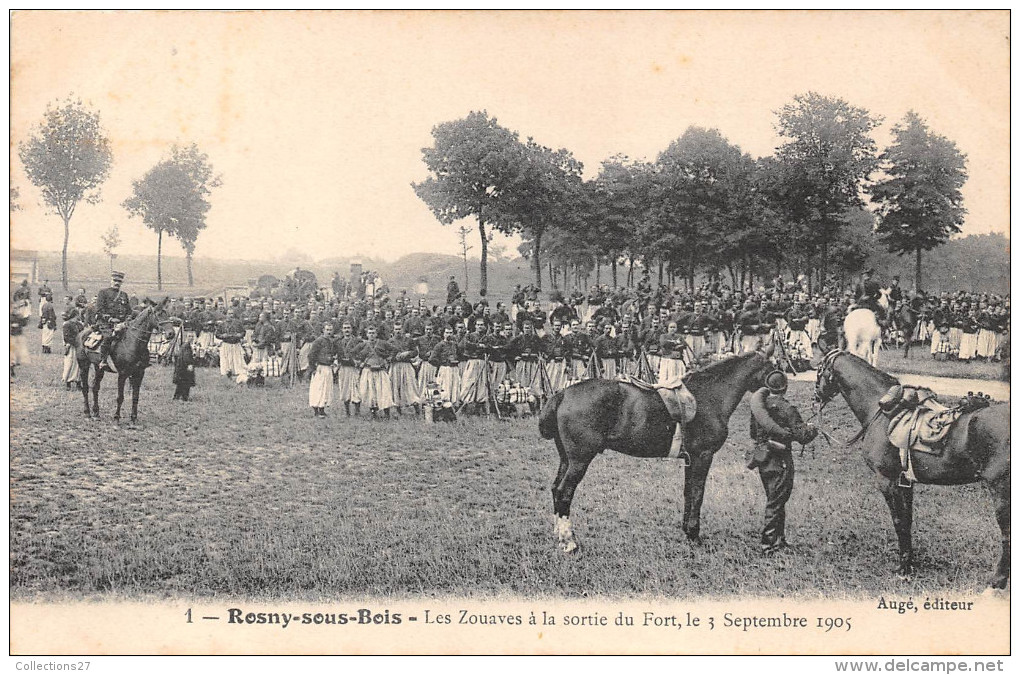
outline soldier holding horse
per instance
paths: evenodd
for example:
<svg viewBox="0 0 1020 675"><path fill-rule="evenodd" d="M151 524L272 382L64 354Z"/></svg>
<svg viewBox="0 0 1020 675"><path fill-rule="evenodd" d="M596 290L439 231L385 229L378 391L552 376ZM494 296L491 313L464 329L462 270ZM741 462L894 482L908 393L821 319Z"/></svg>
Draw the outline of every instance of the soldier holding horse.
<svg viewBox="0 0 1020 675"><path fill-rule="evenodd" d="M797 442L805 445L813 440L818 432L815 428L804 423L795 407L784 398L787 388L787 379L784 373L778 370L770 373L765 379L765 386L754 393L751 399L751 436L755 443L747 464L749 469L757 469L766 493L765 522L761 538L762 553L767 556L788 546L785 536L785 506L793 491L795 469L792 451L792 443Z"/></svg>

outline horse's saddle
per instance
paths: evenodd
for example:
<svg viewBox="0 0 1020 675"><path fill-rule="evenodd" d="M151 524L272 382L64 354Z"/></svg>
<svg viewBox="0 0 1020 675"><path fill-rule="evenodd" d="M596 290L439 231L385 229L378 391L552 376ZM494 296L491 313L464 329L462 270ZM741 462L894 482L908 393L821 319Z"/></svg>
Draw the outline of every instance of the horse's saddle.
<svg viewBox="0 0 1020 675"><path fill-rule="evenodd" d="M103 339L103 336L101 332L97 330L87 330L83 336L82 341L82 345L86 350L91 351L98 352Z"/></svg>
<svg viewBox="0 0 1020 675"><path fill-rule="evenodd" d="M80 335L82 345L86 352L94 354L99 354L103 341L110 341L110 352L117 343L121 326L117 326L108 330L98 328L94 326L87 326Z"/></svg>
<svg viewBox="0 0 1020 675"><path fill-rule="evenodd" d="M989 399L981 395L964 397L957 405L950 407L939 402L931 390L895 385L880 403L884 410L889 410L891 419L888 428L889 441L904 453L910 450L938 454L942 451L942 445L956 422L965 414L989 406Z"/></svg>
<svg viewBox="0 0 1020 675"><path fill-rule="evenodd" d="M695 397L686 386L680 377L660 384L650 384L630 376L620 376L616 378L621 382L630 384L646 391L653 391L660 396L671 418L676 424L674 435L669 454L669 458L678 458L685 454L683 450L683 429L685 425L693 420L697 412L697 403Z"/></svg>

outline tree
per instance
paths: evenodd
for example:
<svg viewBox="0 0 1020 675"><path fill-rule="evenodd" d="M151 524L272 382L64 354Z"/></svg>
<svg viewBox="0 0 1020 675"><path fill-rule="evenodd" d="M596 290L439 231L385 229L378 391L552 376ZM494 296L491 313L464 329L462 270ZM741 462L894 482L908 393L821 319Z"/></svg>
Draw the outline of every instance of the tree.
<svg viewBox="0 0 1020 675"><path fill-rule="evenodd" d="M718 269L729 247L726 235L738 225L738 193L748 180L750 158L744 155L738 147L729 143L718 130L691 126L657 158L660 193L657 199L657 235L651 238L660 250L664 245L683 264L688 287L693 291L696 269L705 263Z"/></svg>
<svg viewBox="0 0 1020 675"><path fill-rule="evenodd" d="M211 207L207 199L211 189L221 184L221 179L214 175L206 155L200 152L195 144L185 147L174 145L171 149L170 157L158 163L141 178L133 183L133 195L122 204L130 215L141 217L145 225L157 232L157 288L162 291L161 251L163 235L178 236L187 255L189 285L193 285L192 266L192 257L199 232L205 227L205 215Z"/></svg>
<svg viewBox="0 0 1020 675"><path fill-rule="evenodd" d="M19 144L19 157L31 182L42 191L45 204L61 217L64 227L62 259L62 286L68 290L67 257L70 220L79 202L94 204L99 201L99 187L107 179L112 161L110 143L101 126L99 114L86 108L81 102L69 99L58 105L49 104L41 123L28 140Z"/></svg>
<svg viewBox="0 0 1020 675"><path fill-rule="evenodd" d="M471 233L471 228L464 226L460 226L458 229L458 235L464 266L464 287L463 292L467 294L469 287L468 264L467 252L473 247L467 244L467 236Z"/></svg>
<svg viewBox="0 0 1020 675"><path fill-rule="evenodd" d="M862 108L853 106L842 99L826 97L813 92L794 97L794 102L783 107L778 113L777 132L788 140L777 149L776 158L785 165L787 183L781 192L784 197L782 205L786 218L803 229L819 249L821 278L825 280L830 244L845 221L845 214L853 208L863 206L862 187L877 166L876 145L869 133L882 121Z"/></svg>
<svg viewBox="0 0 1020 675"><path fill-rule="evenodd" d="M412 183L412 187L441 223L446 225L467 217L476 217L480 241L480 293L487 292L487 248L489 240L487 225L507 232L513 229L514 221L506 215L510 189L519 176L524 149L516 133L503 127L483 112L472 112L464 119L441 123L432 129L433 147L422 149L423 160L431 175L421 183Z"/></svg>
<svg viewBox="0 0 1020 675"><path fill-rule="evenodd" d="M613 286L618 286L617 265L620 258L625 255L633 261L639 254L643 240L638 237L641 225L649 215L649 185L652 168L649 164L632 160L622 155L617 155L603 162L598 176L588 186L588 198L592 203L589 221L592 225L587 235L597 243L599 249L611 265Z"/></svg>
<svg viewBox="0 0 1020 675"><path fill-rule="evenodd" d="M925 123L915 111L909 111L901 122L893 127L894 143L879 157L885 177L870 188L872 202L877 205L879 221L876 232L891 252L900 255L915 253L915 290L920 290L922 253L946 242L950 236L960 232L966 211L962 206L961 188L967 179L966 156L959 151L955 143L930 131Z"/></svg>
<svg viewBox="0 0 1020 675"><path fill-rule="evenodd" d="M853 284L854 279L864 267L870 263L877 251L877 241L874 235L875 215L865 209L855 209L847 214L847 225L841 229L832 244L832 275L838 279L840 286L849 286Z"/></svg>
<svg viewBox="0 0 1020 675"><path fill-rule="evenodd" d="M542 237L550 227L565 227L577 212L583 165L566 149L553 150L542 146L529 137L524 147L523 163L518 179L514 185L507 209L514 222L514 229L519 230L531 244L528 250L532 258L536 287L541 289L541 267Z"/></svg>
<svg viewBox="0 0 1020 675"><path fill-rule="evenodd" d="M205 216L211 206L206 198L211 194L211 190L222 185L222 177L215 174L206 154L201 152L195 143L185 147L173 146L170 159L183 169L191 180L199 196L195 203L198 207L194 213L180 221L175 233L186 253L187 274L189 287L193 286L193 257L198 236L206 226Z"/></svg>
<svg viewBox="0 0 1020 675"><path fill-rule="evenodd" d="M121 242L119 235L119 230L118 226L114 225L107 230L102 237L104 243L103 250L106 255L110 258L110 266L111 272L113 271L114 261L117 256L115 251L119 246Z"/></svg>

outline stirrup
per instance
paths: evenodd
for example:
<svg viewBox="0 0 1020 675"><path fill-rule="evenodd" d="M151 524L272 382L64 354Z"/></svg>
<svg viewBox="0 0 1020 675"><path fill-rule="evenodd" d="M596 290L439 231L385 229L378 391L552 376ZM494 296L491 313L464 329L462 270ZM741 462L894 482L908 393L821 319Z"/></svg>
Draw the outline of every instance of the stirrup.
<svg viewBox="0 0 1020 675"><path fill-rule="evenodd" d="M901 471L898 477L897 483L897 487L902 488L912 488L914 481L908 477L906 471Z"/></svg>
<svg viewBox="0 0 1020 675"><path fill-rule="evenodd" d="M685 468L689 467L691 464L691 459L689 454L686 450L679 452L678 459L681 466Z"/></svg>

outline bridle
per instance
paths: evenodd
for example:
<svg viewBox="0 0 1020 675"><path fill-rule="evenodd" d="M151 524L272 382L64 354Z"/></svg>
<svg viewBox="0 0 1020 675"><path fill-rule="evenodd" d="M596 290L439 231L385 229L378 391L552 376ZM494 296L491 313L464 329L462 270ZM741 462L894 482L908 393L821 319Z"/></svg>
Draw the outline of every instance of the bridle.
<svg viewBox="0 0 1020 675"><path fill-rule="evenodd" d="M173 319L169 318L157 320L155 326L146 331L140 326L136 324L143 314L139 314L132 322L127 325L123 339L130 339L137 343L145 341L148 342L153 332L159 329L164 325L173 323ZM156 308L153 306L148 306L143 312L147 312L152 314L156 314Z"/></svg>
<svg viewBox="0 0 1020 675"><path fill-rule="evenodd" d="M824 408L835 396L835 392L826 395L827 385L832 384L834 372L834 363L837 358L848 353L838 348L827 352L818 366L814 402L815 412L810 419L818 417L819 432L831 446L835 440L839 445L848 446L862 439L866 434L871 425L883 412L880 407L853 437L841 442L831 434L823 429L823 423L822 412Z"/></svg>

